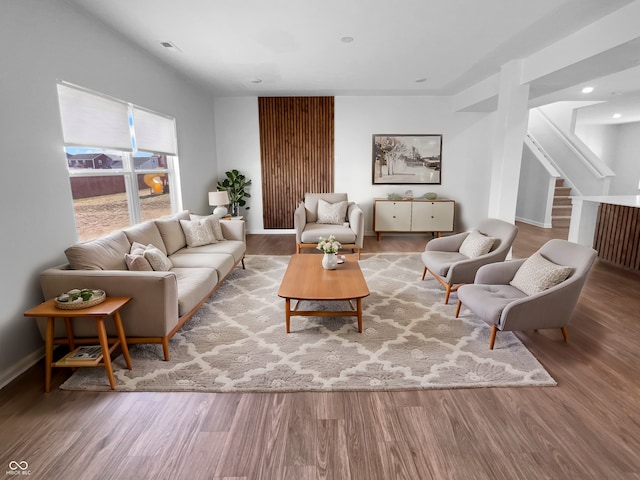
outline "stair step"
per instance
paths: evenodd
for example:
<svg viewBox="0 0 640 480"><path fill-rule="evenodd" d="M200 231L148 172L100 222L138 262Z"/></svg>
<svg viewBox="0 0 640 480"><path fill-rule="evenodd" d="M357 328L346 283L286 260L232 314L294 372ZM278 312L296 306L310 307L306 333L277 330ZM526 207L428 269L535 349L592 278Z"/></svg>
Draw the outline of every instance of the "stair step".
<svg viewBox="0 0 640 480"><path fill-rule="evenodd" d="M567 205L572 205L571 197L567 196L554 196L553 203L554 206Z"/></svg>
<svg viewBox="0 0 640 480"><path fill-rule="evenodd" d="M556 178L555 186L557 187L562 187L564 184L564 179L560 177Z"/></svg>
<svg viewBox="0 0 640 480"><path fill-rule="evenodd" d="M553 218L558 217L571 216L572 206L570 205L557 205L552 207L552 216Z"/></svg>
<svg viewBox="0 0 640 480"><path fill-rule="evenodd" d="M571 217L569 216L561 216L559 217L552 217L552 226L555 227L569 227Z"/></svg>
<svg viewBox="0 0 640 480"><path fill-rule="evenodd" d="M557 196L569 196L571 191L571 187L560 187L556 186L554 191L554 195Z"/></svg>

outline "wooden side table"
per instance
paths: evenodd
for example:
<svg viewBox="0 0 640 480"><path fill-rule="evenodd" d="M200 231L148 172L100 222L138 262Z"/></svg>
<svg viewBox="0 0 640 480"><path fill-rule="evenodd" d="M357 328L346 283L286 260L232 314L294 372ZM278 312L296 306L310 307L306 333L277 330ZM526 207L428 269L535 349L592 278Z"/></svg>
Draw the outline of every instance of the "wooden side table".
<svg viewBox="0 0 640 480"><path fill-rule="evenodd" d="M45 391L50 393L51 376L53 367L64 367L68 368L104 366L108 377L111 389L115 389L115 382L111 360L111 353L120 345L128 369L132 370L132 367L119 309L130 301L132 297L107 297L105 301L95 306L76 310L67 310L56 308L55 299L50 299L24 313L24 317L42 317L47 318L45 345ZM96 322L97 333L102 353L101 357L84 361L67 362L66 358L72 354L75 348L76 340L74 336L71 319L82 317L94 318ZM71 353L57 362L53 362L54 324L56 318L64 318L67 339L64 343L68 343ZM118 338L112 340L108 340L104 322L104 318L112 315ZM86 339L82 339L82 343L87 343ZM111 348L108 343L112 343Z"/></svg>

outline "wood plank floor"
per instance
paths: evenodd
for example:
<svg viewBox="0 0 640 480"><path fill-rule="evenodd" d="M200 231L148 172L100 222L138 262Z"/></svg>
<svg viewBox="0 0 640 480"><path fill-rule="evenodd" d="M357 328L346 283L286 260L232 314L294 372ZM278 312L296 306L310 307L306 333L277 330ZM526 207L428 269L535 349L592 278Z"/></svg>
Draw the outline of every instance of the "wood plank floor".
<svg viewBox="0 0 640 480"><path fill-rule="evenodd" d="M43 364L38 364L0 391L0 473L10 470L9 463L27 461L32 479L365 479L640 479L640 276L597 261L569 328L569 344L564 344L560 331L523 332L516 334L558 381L558 387L473 389L368 393L214 394L190 393L106 393L64 392L56 388L67 376L66 370L55 370L51 394L43 394ZM514 257L528 256L549 238L566 238L567 229L542 229L519 223L520 231L514 247ZM381 251L422 251L428 237L386 236L379 242L367 236L363 254ZM248 236L248 254L295 253L295 244L290 235ZM423 267L416 264L417 276Z"/></svg>

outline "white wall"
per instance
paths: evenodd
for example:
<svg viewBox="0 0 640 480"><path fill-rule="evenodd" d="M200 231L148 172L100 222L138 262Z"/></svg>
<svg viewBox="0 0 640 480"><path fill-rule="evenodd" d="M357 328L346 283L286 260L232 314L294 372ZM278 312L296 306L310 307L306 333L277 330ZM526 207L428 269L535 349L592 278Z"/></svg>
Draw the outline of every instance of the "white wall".
<svg viewBox="0 0 640 480"><path fill-rule="evenodd" d="M3 169L0 198L3 226L0 242L0 261L3 266L3 284L0 295L0 386L5 384L40 357L43 343L33 320L22 316L25 310L42 301L38 280L38 273L46 267L65 262L64 249L77 240L71 194L64 155L55 81L62 79L176 117L182 181L183 206L195 211L208 210L206 193L215 174L216 168L212 99L204 90L186 80L100 23L87 18L64 0L2 0L0 16L0 40L3 47L0 87L3 102L0 111L0 156Z"/></svg>
<svg viewBox="0 0 640 480"><path fill-rule="evenodd" d="M457 230L470 228L487 215L492 123L493 114L481 113L454 113L450 97L335 97L335 190L347 192L352 200L358 202L365 212L365 231L372 233L372 217L373 199L394 192L402 193L410 188L416 197L432 190L443 198L456 200ZM250 210L245 213L248 219L247 228L250 233L263 233L260 181L261 181L257 98L216 98L214 103L218 165L218 175L221 179L227 169L236 168L252 179ZM443 134L442 185L372 185L372 134Z"/></svg>
<svg viewBox="0 0 640 480"><path fill-rule="evenodd" d="M516 219L534 225L545 228L549 228L552 226L548 208L549 200L549 186L552 178L544 167L531 151L529 148L525 147L523 151L518 192L516 212Z"/></svg>
<svg viewBox="0 0 640 480"><path fill-rule="evenodd" d="M636 195L640 194L639 186L640 178L640 122L621 124L616 127L616 135L617 143L612 167L616 173L616 177L612 180L610 193L613 195Z"/></svg>
<svg viewBox="0 0 640 480"><path fill-rule="evenodd" d="M577 122L575 128L575 133L593 153L603 161L612 169L614 160L617 141L617 126L613 125L604 125L582 124Z"/></svg>

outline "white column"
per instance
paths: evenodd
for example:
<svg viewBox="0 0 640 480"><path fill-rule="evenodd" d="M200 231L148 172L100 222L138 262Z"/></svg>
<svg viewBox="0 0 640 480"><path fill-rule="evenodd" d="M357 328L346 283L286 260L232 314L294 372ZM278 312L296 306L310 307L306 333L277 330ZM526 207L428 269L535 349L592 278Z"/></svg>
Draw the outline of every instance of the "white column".
<svg viewBox="0 0 640 480"><path fill-rule="evenodd" d="M513 60L503 66L500 73L498 105L496 113L493 149L493 158L490 188L488 216L511 222L515 221L516 206L524 137L527 133L529 85L521 85L522 60Z"/></svg>

